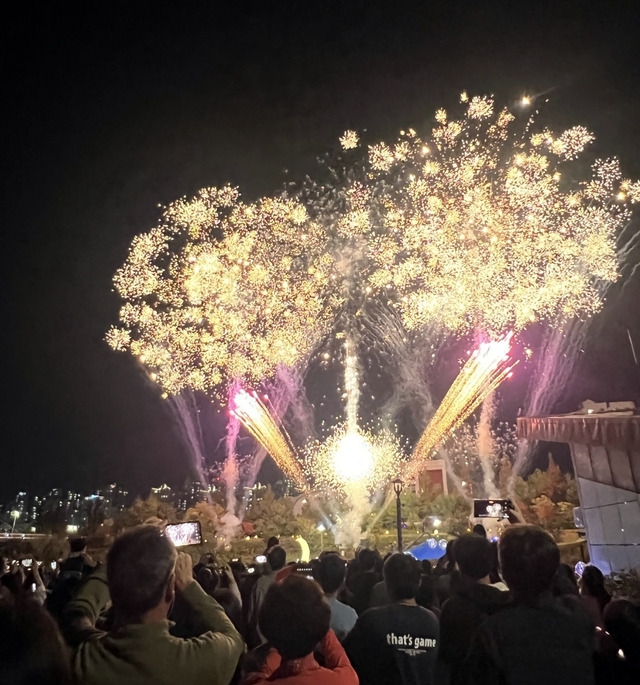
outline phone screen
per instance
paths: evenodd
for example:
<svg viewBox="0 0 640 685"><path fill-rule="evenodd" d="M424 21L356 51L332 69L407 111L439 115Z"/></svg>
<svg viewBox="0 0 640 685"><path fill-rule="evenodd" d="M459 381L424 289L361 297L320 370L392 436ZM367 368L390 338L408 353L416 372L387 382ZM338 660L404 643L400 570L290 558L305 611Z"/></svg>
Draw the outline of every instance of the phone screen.
<svg viewBox="0 0 640 685"><path fill-rule="evenodd" d="M21 563L25 567L30 567L32 564L32 559L30 558L24 558Z"/></svg>
<svg viewBox="0 0 640 685"><path fill-rule="evenodd" d="M508 500L498 499L487 499L485 500L474 500L474 518L481 518L490 517L495 518L504 518L508 516L509 502Z"/></svg>
<svg viewBox="0 0 640 685"><path fill-rule="evenodd" d="M173 542L176 547L180 547L188 545L196 545L202 542L201 526L199 521L191 521L182 523L168 524L165 528L165 535Z"/></svg>
<svg viewBox="0 0 640 685"><path fill-rule="evenodd" d="M263 564L267 562L267 557L264 555L257 555L255 558L255 562L261 564Z"/></svg>

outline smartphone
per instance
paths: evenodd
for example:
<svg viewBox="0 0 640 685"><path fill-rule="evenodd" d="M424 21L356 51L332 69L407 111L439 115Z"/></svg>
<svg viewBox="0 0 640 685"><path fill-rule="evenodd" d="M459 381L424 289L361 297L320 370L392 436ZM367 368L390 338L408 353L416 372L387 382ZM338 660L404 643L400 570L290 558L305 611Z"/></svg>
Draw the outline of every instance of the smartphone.
<svg viewBox="0 0 640 685"><path fill-rule="evenodd" d="M21 563L25 567L30 567L32 564L32 559L30 558L24 558Z"/></svg>
<svg viewBox="0 0 640 685"><path fill-rule="evenodd" d="M51 563L50 561L50 568L55 571L57 567L57 563L56 561L52 561Z"/></svg>
<svg viewBox="0 0 640 685"><path fill-rule="evenodd" d="M504 499L479 499L474 501L474 518L507 518L509 509L512 508L511 501Z"/></svg>
<svg viewBox="0 0 640 685"><path fill-rule="evenodd" d="M257 555L255 558L255 562L261 564L267 563L267 557L264 555Z"/></svg>
<svg viewBox="0 0 640 685"><path fill-rule="evenodd" d="M201 526L199 521L188 522L169 524L165 527L165 535L173 542L176 547L201 544L202 538Z"/></svg>

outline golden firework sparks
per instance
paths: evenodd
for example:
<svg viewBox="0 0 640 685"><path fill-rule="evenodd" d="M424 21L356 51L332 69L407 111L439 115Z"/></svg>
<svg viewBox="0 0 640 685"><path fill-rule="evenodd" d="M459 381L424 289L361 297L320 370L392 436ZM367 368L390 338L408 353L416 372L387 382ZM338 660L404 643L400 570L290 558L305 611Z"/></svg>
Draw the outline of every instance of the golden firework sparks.
<svg viewBox="0 0 640 685"><path fill-rule="evenodd" d="M510 346L513 334L509 333L499 340L481 344L473 353L461 370L432 417L415 447L408 466L408 474L413 477L420 471L426 460L430 459L436 447L443 443L480 405L484 399L494 391L503 380L509 376L516 363L510 356Z"/></svg>
<svg viewBox="0 0 640 685"><path fill-rule="evenodd" d="M288 435L278 420L277 421L257 393L249 393L241 388L231 399L230 406L230 413L240 421L254 439L263 447L285 474L289 476L299 488L305 489L306 484L300 463L296 457L294 448Z"/></svg>

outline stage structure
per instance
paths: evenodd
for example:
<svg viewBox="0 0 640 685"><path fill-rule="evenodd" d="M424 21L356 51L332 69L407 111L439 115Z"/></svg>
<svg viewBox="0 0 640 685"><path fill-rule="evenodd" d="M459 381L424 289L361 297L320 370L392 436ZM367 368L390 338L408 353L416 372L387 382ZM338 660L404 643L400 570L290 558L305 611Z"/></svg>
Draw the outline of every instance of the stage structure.
<svg viewBox="0 0 640 685"><path fill-rule="evenodd" d="M569 443L577 483L582 515L592 562L605 573L640 568L640 414L631 402L600 404L587 401L578 413L557 416L518 418L518 437L531 441L536 440Z"/></svg>

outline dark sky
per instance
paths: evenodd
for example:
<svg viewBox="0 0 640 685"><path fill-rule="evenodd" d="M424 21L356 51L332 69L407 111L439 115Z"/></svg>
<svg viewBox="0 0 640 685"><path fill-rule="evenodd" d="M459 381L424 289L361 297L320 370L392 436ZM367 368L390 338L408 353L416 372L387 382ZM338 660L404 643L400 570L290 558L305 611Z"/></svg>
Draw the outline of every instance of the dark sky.
<svg viewBox="0 0 640 685"><path fill-rule="evenodd" d="M436 107L454 105L460 92L493 93L504 103L525 93L550 93L544 116L556 127L583 122L597 134L596 153L620 156L627 174L640 178L640 45L634 2L467 2L424 0L413 2L274 0L267 2L201 2L208 9L189 10L189 3L173 3L172 10L144 2L81 2L16 3L3 17L2 40L3 91L2 334L2 429L0 435L0 497L12 496L18 488L89 487L115 479L136 490L166 481L177 483L187 474L187 459L161 403L128 357L111 352L103 341L104 331L116 320L119 300L111 290L111 275L124 260L132 236L151 227L159 216L158 206L205 186L232 182L250 199L275 191L288 175L299 179L346 128L366 129L381 137L394 135L401 127L428 127ZM575 392L598 399L626 399L639 393L625 330L630 327L640 348L640 272L620 296L614 295L583 360Z"/></svg>

